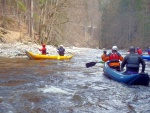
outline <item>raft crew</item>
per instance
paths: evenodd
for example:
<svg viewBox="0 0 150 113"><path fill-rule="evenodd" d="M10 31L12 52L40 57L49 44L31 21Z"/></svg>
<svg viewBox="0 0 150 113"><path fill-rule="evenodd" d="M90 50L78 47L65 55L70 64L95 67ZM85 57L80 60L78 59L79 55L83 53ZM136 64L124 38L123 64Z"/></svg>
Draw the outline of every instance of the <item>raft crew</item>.
<svg viewBox="0 0 150 113"><path fill-rule="evenodd" d="M150 55L150 46L149 49L147 51L148 55Z"/></svg>
<svg viewBox="0 0 150 113"><path fill-rule="evenodd" d="M60 45L58 49L57 50L59 51L57 51L60 56L64 56L64 54L65 50L63 45Z"/></svg>
<svg viewBox="0 0 150 113"><path fill-rule="evenodd" d="M44 44L42 44L42 49L39 49L40 52L41 50L42 55L46 55L46 45Z"/></svg>
<svg viewBox="0 0 150 113"><path fill-rule="evenodd" d="M142 55L143 52L141 48L139 47L137 47L137 53L140 55Z"/></svg>
<svg viewBox="0 0 150 113"><path fill-rule="evenodd" d="M101 58L103 62L107 56L107 52L105 48L103 48L103 56L102 54Z"/></svg>
<svg viewBox="0 0 150 113"><path fill-rule="evenodd" d="M112 48L112 52L110 52L104 60L105 62L108 61L109 61L109 64L110 68L117 69L115 70L120 71L120 62L118 62L123 60L123 58L119 52L117 52L117 48L118 50L117 46L113 46Z"/></svg>
<svg viewBox="0 0 150 113"><path fill-rule="evenodd" d="M122 71L126 64L126 73L129 74L134 74L139 72L139 65L142 64L142 71L140 72L144 73L145 69L145 62L139 54L135 54L136 51L134 46L131 46L129 49L130 54L126 55L123 61L122 60L121 69Z"/></svg>

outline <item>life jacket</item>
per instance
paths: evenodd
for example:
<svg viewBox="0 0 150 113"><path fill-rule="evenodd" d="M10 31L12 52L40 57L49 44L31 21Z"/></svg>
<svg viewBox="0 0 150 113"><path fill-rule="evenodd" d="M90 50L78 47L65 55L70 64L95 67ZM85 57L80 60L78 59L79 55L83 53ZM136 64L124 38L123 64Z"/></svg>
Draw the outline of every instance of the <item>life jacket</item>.
<svg viewBox="0 0 150 113"><path fill-rule="evenodd" d="M109 57L109 62L110 60L109 66L112 67L116 67L120 66L119 59L120 61L120 57L121 55L117 52L113 52L108 55Z"/></svg>
<svg viewBox="0 0 150 113"><path fill-rule="evenodd" d="M105 54L104 53L101 57L101 58L104 62L107 55Z"/></svg>
<svg viewBox="0 0 150 113"><path fill-rule="evenodd" d="M137 53L140 55L142 55L142 49L141 48L137 50Z"/></svg>
<svg viewBox="0 0 150 113"><path fill-rule="evenodd" d="M58 52L60 56L64 56L65 49L63 47L59 47L61 48L58 48Z"/></svg>
<svg viewBox="0 0 150 113"><path fill-rule="evenodd" d="M119 54L115 52L116 53L111 53L109 57L110 62L112 60L118 60L119 62L120 56Z"/></svg>
<svg viewBox="0 0 150 113"><path fill-rule="evenodd" d="M149 48L148 53L150 56L150 50Z"/></svg>
<svg viewBox="0 0 150 113"><path fill-rule="evenodd" d="M41 54L46 55L46 48L45 47L41 49L38 49L43 53Z"/></svg>
<svg viewBox="0 0 150 113"><path fill-rule="evenodd" d="M139 56L136 54L130 54L128 58L127 56L127 60L126 63L127 61L126 67L135 68L139 68L140 61L139 60Z"/></svg>
<svg viewBox="0 0 150 113"><path fill-rule="evenodd" d="M43 48L42 50L42 54L46 55L46 48Z"/></svg>

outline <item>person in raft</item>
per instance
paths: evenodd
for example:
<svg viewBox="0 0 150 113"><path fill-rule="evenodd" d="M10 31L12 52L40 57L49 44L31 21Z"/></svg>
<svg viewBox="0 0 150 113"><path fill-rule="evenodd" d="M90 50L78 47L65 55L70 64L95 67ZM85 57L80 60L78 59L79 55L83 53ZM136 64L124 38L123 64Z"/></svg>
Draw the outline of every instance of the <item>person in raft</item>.
<svg viewBox="0 0 150 113"><path fill-rule="evenodd" d="M42 44L42 49L39 49L40 52L41 50L42 55L46 55L46 50L47 52L46 47L46 45L44 44Z"/></svg>
<svg viewBox="0 0 150 113"><path fill-rule="evenodd" d="M105 48L103 48L103 56L102 54L101 58L103 62L106 57L107 55L107 52Z"/></svg>
<svg viewBox="0 0 150 113"><path fill-rule="evenodd" d="M137 47L137 53L140 55L142 55L143 52L141 48L139 47Z"/></svg>
<svg viewBox="0 0 150 113"><path fill-rule="evenodd" d="M58 49L57 50L57 51L60 56L64 56L65 50L64 46L62 45L60 45Z"/></svg>
<svg viewBox="0 0 150 113"><path fill-rule="evenodd" d="M150 55L150 46L149 49L147 51L148 55Z"/></svg>
<svg viewBox="0 0 150 113"><path fill-rule="evenodd" d="M120 61L123 61L123 57L121 55L117 50L118 49L117 46L113 46L112 48L112 52L110 52L104 60L104 62L109 61L109 67L117 70L118 71L120 71Z"/></svg>
<svg viewBox="0 0 150 113"><path fill-rule="evenodd" d="M136 54L136 50L134 46L131 46L129 49L130 54L126 55L123 61L122 62L121 67L121 71L123 71L123 69L125 66L126 64L126 69L125 73L130 74L135 74L139 72L140 63L141 65L142 63L142 68L141 72L144 73L145 69L145 62L141 56L142 55Z"/></svg>

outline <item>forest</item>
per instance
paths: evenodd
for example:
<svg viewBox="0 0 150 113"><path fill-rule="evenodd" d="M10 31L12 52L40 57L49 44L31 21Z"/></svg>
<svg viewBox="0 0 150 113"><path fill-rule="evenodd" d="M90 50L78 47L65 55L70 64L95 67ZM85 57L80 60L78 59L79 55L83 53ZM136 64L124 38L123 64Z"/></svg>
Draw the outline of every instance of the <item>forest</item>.
<svg viewBox="0 0 150 113"><path fill-rule="evenodd" d="M41 43L50 44L56 46L60 44L64 44L66 46L88 47L98 47L96 32L99 30L95 30L98 24L100 20L99 11L99 1L97 0L90 1L82 0L72 0L74 1L66 0L0 0L1 6L1 12L0 19L1 27L8 30L12 30L19 31L21 35L19 39L22 40L24 39L24 36L29 36L32 41L41 44ZM5 42L4 38L0 37L1 42ZM94 15L92 14L95 13Z"/></svg>
<svg viewBox="0 0 150 113"><path fill-rule="evenodd" d="M109 0L105 7L103 8L102 23L102 32L100 40L101 40L101 45L102 47L107 46L105 47L110 47L113 45L117 45L121 48L125 48L130 46L131 45L138 47L146 48L150 46L149 41L150 43L150 37L149 39L150 33L150 1L148 0Z"/></svg>
<svg viewBox="0 0 150 113"><path fill-rule="evenodd" d="M0 28L12 31L16 31L20 33L19 37L20 41L25 37L23 36L28 36L31 40L33 42L41 44L41 43L50 44L56 46L63 44L67 46L87 47L96 48L109 48L116 44L120 49L127 48L131 45L138 46L144 48L146 48L150 46L149 44L150 40L149 36L150 32L149 33L150 27L150 0L0 0ZM5 36L0 32L0 43L6 43L5 39L4 41Z"/></svg>

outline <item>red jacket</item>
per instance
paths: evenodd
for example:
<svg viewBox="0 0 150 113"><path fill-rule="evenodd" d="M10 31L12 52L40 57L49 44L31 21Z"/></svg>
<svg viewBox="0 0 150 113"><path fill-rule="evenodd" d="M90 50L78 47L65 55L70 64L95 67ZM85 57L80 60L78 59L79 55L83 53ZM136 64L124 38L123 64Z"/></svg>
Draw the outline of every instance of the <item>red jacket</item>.
<svg viewBox="0 0 150 113"><path fill-rule="evenodd" d="M116 52L111 52L113 53L109 53L107 57L106 57L104 61L105 61L105 62L109 60L110 61L109 66L120 66L120 65L119 61L123 61L123 58L120 53Z"/></svg>
<svg viewBox="0 0 150 113"><path fill-rule="evenodd" d="M38 50L41 51L43 55L46 55L46 48L44 47L41 49Z"/></svg>
<svg viewBox="0 0 150 113"><path fill-rule="evenodd" d="M142 49L140 47L137 51L138 54L141 55L142 55Z"/></svg>

